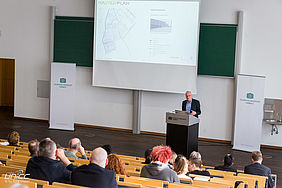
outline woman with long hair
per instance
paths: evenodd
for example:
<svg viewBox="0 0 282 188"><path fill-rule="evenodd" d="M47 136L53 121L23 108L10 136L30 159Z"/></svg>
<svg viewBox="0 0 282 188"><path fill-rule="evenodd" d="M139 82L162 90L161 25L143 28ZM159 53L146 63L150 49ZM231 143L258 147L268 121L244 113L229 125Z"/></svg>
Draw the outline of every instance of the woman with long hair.
<svg viewBox="0 0 282 188"><path fill-rule="evenodd" d="M116 154L112 153L113 154L108 155L108 163L106 167L105 168L109 170L111 170L115 172L117 173L115 174L119 174L128 176L127 172L126 171L124 163Z"/></svg>
<svg viewBox="0 0 282 188"><path fill-rule="evenodd" d="M175 160L174 166L174 170L177 174L179 178L181 178L192 179L186 175L188 171L188 161L185 156L181 155L178 155L176 159Z"/></svg>

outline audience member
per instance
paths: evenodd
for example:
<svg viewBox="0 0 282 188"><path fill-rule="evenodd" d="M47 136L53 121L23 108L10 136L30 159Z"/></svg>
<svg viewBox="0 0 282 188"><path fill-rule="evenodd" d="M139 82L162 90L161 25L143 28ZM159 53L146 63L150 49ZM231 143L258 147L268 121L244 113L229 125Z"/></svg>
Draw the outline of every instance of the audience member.
<svg viewBox="0 0 282 188"><path fill-rule="evenodd" d="M188 161L185 156L181 155L178 155L176 159L175 160L173 167L174 167L174 170L177 174L179 178L182 178L191 179L190 177L186 175L188 172Z"/></svg>
<svg viewBox="0 0 282 188"><path fill-rule="evenodd" d="M124 163L117 155L112 153L113 154L108 155L108 163L105 168L109 170L111 170L115 172L117 173L115 174L119 174L128 176L128 175L125 168Z"/></svg>
<svg viewBox="0 0 282 188"><path fill-rule="evenodd" d="M39 143L37 139L29 141L28 145L28 149L30 153L31 158L32 157L37 156L39 149Z"/></svg>
<svg viewBox="0 0 282 188"><path fill-rule="evenodd" d="M15 146L19 147L20 137L19 133L16 131L11 131L13 132L9 133L8 138L9 146Z"/></svg>
<svg viewBox="0 0 282 188"><path fill-rule="evenodd" d="M152 154L152 149L147 149L145 152L144 156L145 158L145 162L142 163L144 164L150 164L152 160L152 156L151 152Z"/></svg>
<svg viewBox="0 0 282 188"><path fill-rule="evenodd" d="M107 144L102 146L101 147L106 150L107 154L108 155L109 155L113 152L112 151L111 145Z"/></svg>
<svg viewBox="0 0 282 188"><path fill-rule="evenodd" d="M195 158L194 158L188 161L188 170L190 174L194 174L206 176L210 176L210 173L209 172L204 170L205 171L202 171L200 170L202 163L201 159Z"/></svg>
<svg viewBox="0 0 282 188"><path fill-rule="evenodd" d="M72 183L75 185L85 186L87 187L108 188L117 188L116 175L116 173L110 170L106 169L105 168L108 162L106 149L105 151L102 147L97 147L99 148L94 149L90 158L90 164L88 165L83 165L73 170L72 175Z"/></svg>
<svg viewBox="0 0 282 188"><path fill-rule="evenodd" d="M65 153L66 157L75 158L75 159L79 159L80 158L76 156L76 154L77 152L81 153L82 157L81 158L83 159L87 159L87 157L85 153L84 147L81 144L81 143L80 139L76 138L72 138L74 139L69 140L69 150L66 150Z"/></svg>
<svg viewBox="0 0 282 188"><path fill-rule="evenodd" d="M177 155L172 149L172 155L168 163L169 166L172 170L173 168L173 167L176 157L177 159Z"/></svg>
<svg viewBox="0 0 282 188"><path fill-rule="evenodd" d="M190 154L189 159L189 160L196 159L200 159L201 161L201 154L198 152L194 151Z"/></svg>
<svg viewBox="0 0 282 188"><path fill-rule="evenodd" d="M28 162L26 169L26 177L32 178L49 181L50 185L54 182L70 183L71 172L75 167L75 166L71 164L71 163L64 154L64 151L61 149L56 149L56 145L55 142L48 138L42 140L39 144L39 149L38 156L31 158ZM57 159L61 159L61 162L58 160Z"/></svg>
<svg viewBox="0 0 282 188"><path fill-rule="evenodd" d="M144 166L141 171L141 177L157 179L167 181L170 183L176 182L180 182L178 177L175 171L169 168L168 163L168 162L171 157L172 152L170 147L166 146L155 146L152 151L152 161L151 163Z"/></svg>
<svg viewBox="0 0 282 188"><path fill-rule="evenodd" d="M253 151L252 154L251 159L252 157L252 164L249 165L244 167L244 173L249 174L264 176L268 177L268 187L271 188L275 185L274 184L273 180L271 176L271 169L263 165L262 164L263 159L262 154L260 151Z"/></svg>
<svg viewBox="0 0 282 188"><path fill-rule="evenodd" d="M233 172L237 172L237 170L231 167L234 165L234 161L233 163L234 159L233 156L231 154L227 154L224 156L223 165L219 166L217 166L216 165L215 170L220 170Z"/></svg>

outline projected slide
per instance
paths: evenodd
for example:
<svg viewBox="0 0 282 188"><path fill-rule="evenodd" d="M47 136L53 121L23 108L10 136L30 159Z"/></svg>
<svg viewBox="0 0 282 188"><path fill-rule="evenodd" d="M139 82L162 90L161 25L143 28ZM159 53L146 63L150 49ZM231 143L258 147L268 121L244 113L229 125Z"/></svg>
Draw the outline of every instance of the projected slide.
<svg viewBox="0 0 282 188"><path fill-rule="evenodd" d="M198 29L199 25L198 21L199 7L199 2L179 1L180 2L172 1L113 1L97 0L95 21L95 60L102 60L132 62L155 63L182 65L191 65L196 66L197 52Z"/></svg>

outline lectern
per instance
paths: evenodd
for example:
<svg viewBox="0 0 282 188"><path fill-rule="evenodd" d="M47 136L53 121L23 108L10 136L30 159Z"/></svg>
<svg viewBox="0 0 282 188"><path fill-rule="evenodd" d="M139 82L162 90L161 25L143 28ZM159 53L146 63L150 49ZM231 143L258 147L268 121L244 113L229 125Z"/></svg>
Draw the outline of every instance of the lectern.
<svg viewBox="0 0 282 188"><path fill-rule="evenodd" d="M166 134L166 145L170 146L177 154L181 154L189 158L190 153L193 151L198 151L198 137L199 123L199 119L191 115L188 115L188 113L183 111L177 111L172 113L167 111L166 116L167 129Z"/></svg>

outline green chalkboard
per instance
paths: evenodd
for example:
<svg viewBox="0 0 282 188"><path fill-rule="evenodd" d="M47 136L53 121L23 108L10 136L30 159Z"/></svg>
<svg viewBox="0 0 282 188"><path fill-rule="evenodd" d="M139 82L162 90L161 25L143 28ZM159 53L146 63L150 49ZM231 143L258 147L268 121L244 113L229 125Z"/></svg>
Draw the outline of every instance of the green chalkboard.
<svg viewBox="0 0 282 188"><path fill-rule="evenodd" d="M237 25L223 24L200 24L199 46L198 63L198 75L205 75L234 77L235 56L236 40ZM94 18L80 17L74 17L56 16L54 23L54 62L59 62L76 63L79 66L93 67L93 30Z"/></svg>
<svg viewBox="0 0 282 188"><path fill-rule="evenodd" d="M198 74L201 75L221 76L230 77L234 77L235 58L236 42L237 25L225 24L200 24L199 44L198 61Z"/></svg>
<svg viewBox="0 0 282 188"><path fill-rule="evenodd" d="M53 61L58 62L75 63L79 66L93 67L93 27L94 19L85 17L72 17L56 16L54 23L54 55Z"/></svg>

